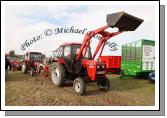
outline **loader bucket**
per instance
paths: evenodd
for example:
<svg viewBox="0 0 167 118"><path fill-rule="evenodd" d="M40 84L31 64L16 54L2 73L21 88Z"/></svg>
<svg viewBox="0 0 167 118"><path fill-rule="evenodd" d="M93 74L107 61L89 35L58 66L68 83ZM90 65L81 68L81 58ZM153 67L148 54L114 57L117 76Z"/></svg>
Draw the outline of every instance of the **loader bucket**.
<svg viewBox="0 0 167 118"><path fill-rule="evenodd" d="M141 19L131 15L124 12L117 12L119 13L108 14L107 17L106 22L107 20L107 25L110 27L116 27L120 29L118 30L125 31L134 31L144 20Z"/></svg>

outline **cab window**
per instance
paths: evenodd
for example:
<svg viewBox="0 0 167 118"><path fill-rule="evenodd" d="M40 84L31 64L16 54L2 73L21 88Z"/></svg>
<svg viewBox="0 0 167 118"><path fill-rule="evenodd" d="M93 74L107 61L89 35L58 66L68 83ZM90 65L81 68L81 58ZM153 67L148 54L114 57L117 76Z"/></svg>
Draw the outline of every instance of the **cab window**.
<svg viewBox="0 0 167 118"><path fill-rule="evenodd" d="M70 49L71 51L70 46L65 46L64 49L64 56L67 57L71 56L70 51L71 53Z"/></svg>

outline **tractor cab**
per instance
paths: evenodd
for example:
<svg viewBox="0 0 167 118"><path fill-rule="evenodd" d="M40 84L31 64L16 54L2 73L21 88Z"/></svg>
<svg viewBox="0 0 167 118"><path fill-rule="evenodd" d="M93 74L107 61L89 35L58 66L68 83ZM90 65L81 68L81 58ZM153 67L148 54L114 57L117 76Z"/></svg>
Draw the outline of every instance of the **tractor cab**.
<svg viewBox="0 0 167 118"><path fill-rule="evenodd" d="M32 62L42 62L42 53L36 52L28 52L30 53L26 53L25 58L25 60Z"/></svg>
<svg viewBox="0 0 167 118"><path fill-rule="evenodd" d="M58 48L55 52L56 57L62 57L68 59L66 60L71 60L75 61L77 56L78 55L82 44L80 43L76 43L74 42L70 43L72 42L68 43L65 43ZM82 59L91 59L92 55L91 54L90 48L88 48L87 53L86 53L84 58L82 55Z"/></svg>
<svg viewBox="0 0 167 118"><path fill-rule="evenodd" d="M55 53L56 59L58 62L59 63L64 64L66 67L69 73L74 75L74 73L76 74L80 72L81 68L82 60L90 60L92 57L91 52L89 47L86 54L84 55L86 56L82 56L80 60L78 62L77 60L77 56L79 52L81 47L81 43L70 42L69 44L68 42L63 44L57 49L56 49ZM85 54L81 54L83 55Z"/></svg>
<svg viewBox="0 0 167 118"><path fill-rule="evenodd" d="M42 53L38 52L29 52L25 54L25 60L23 61L22 70L23 73L28 73L29 70L31 72L29 73L33 76L36 72L37 73L38 70L39 72L39 66L41 62L42 64L43 58L43 57Z"/></svg>

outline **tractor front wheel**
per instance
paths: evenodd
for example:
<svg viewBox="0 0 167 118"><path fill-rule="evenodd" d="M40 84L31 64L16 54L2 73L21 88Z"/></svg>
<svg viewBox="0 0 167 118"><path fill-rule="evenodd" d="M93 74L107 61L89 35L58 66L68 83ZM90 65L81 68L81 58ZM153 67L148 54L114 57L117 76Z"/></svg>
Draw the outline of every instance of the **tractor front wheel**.
<svg viewBox="0 0 167 118"><path fill-rule="evenodd" d="M27 64L25 62L22 66L22 72L26 74L28 70L27 68Z"/></svg>
<svg viewBox="0 0 167 118"><path fill-rule="evenodd" d="M99 90L106 91L108 91L110 88L110 80L109 82L108 78L99 78L101 79L97 79L97 84L99 88Z"/></svg>
<svg viewBox="0 0 167 118"><path fill-rule="evenodd" d="M85 94L86 88L85 82L82 78L78 77L80 78L77 78L74 80L73 87L75 91L78 95L82 95Z"/></svg>

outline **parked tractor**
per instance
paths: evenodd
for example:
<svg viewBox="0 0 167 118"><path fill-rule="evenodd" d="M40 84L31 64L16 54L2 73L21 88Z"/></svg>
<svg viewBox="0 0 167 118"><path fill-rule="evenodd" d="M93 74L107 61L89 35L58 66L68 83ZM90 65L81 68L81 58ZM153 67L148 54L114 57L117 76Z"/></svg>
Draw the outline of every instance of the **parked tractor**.
<svg viewBox="0 0 167 118"><path fill-rule="evenodd" d="M5 55L9 60L11 64L11 68L9 68L9 70L13 71L17 71L15 70L20 71L21 69L21 63L22 55L15 55L17 54L13 55L5 54Z"/></svg>
<svg viewBox="0 0 167 118"><path fill-rule="evenodd" d="M9 69L13 71L17 70L21 70L21 65L19 59L15 57L10 57L8 58L11 64L11 69Z"/></svg>
<svg viewBox="0 0 167 118"><path fill-rule="evenodd" d="M28 52L27 54L26 52L25 59L23 62L22 67L22 72L26 74L26 72L27 74L29 70L30 71L30 75L35 76L33 75L39 73L40 67L41 62L42 64L42 55L43 57L42 53L38 52Z"/></svg>
<svg viewBox="0 0 167 118"><path fill-rule="evenodd" d="M57 54L55 59L53 60L52 64L51 75L53 83L59 87L63 86L68 80L73 81L73 85L74 89L77 94L81 95L85 94L86 88L86 82L90 81L97 82L97 85L100 90L107 91L110 89L110 82L106 76L106 64L103 62L98 61L102 53L107 40L125 31L134 31L143 21L143 20L128 14L124 12L120 12L116 13L107 15L107 25L90 32L86 34L82 43L71 42L62 44L57 50ZM93 36L97 35L98 34L102 36L96 48L94 53L91 53L91 50L90 43ZM110 27L114 28L114 27L118 28L118 31L111 33L105 30ZM98 56L96 55L99 54Z"/></svg>

